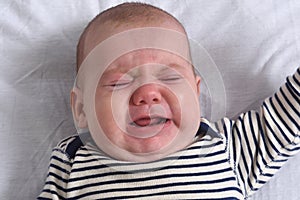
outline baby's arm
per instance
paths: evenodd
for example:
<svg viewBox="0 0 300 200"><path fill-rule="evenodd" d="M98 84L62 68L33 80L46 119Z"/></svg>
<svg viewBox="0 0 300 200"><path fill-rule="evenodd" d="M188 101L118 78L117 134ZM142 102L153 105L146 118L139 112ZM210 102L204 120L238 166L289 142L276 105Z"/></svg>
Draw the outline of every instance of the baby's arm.
<svg viewBox="0 0 300 200"><path fill-rule="evenodd" d="M300 67L295 74L287 79L286 83L279 90L275 95L265 100L259 112L250 111L240 115L236 121L231 121L225 118L218 126L224 126L223 130L228 140L228 154L231 165L237 175L239 183L246 197L250 195L270 179L287 160L290 157L299 151L300 147L299 143L300 139L299 131L300 123Z"/></svg>

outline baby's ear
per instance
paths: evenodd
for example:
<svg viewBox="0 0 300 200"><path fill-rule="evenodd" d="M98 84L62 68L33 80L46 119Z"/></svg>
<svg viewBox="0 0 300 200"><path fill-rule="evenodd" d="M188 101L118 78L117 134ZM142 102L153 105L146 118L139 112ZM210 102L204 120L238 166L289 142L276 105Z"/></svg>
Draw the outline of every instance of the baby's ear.
<svg viewBox="0 0 300 200"><path fill-rule="evenodd" d="M71 91L70 96L70 100L73 116L76 124L78 128L87 128L87 124L86 115L83 109L83 98L82 91L79 89L74 87Z"/></svg>

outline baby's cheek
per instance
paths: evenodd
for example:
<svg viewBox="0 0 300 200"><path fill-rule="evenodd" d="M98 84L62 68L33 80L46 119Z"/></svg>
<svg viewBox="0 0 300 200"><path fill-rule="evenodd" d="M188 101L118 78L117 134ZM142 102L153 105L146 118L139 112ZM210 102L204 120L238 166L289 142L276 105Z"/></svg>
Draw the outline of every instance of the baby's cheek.
<svg viewBox="0 0 300 200"><path fill-rule="evenodd" d="M200 114L198 98L197 93L194 88L192 88L190 84L183 84L179 87L173 89L174 96L176 96L176 101L177 102L173 101L174 104L172 106L174 111L174 115L176 116L180 116L180 127L186 126L186 125L190 123L197 122L198 118L200 118Z"/></svg>
<svg viewBox="0 0 300 200"><path fill-rule="evenodd" d="M96 111L97 121L104 135L110 140L112 140L114 136L113 135L114 132L117 127L114 119L113 118L113 117L110 106L107 106L107 104L103 103L103 100L102 103L97 105L96 107Z"/></svg>
<svg viewBox="0 0 300 200"><path fill-rule="evenodd" d="M95 97L95 111L97 116L98 122L104 121L112 117L110 117L112 112L111 111L111 95L105 95L102 93L101 95L101 91L97 91Z"/></svg>
<svg viewBox="0 0 300 200"><path fill-rule="evenodd" d="M181 122L181 118L182 108L180 101L180 97L172 90L168 87L169 88L165 87L161 92L162 97L162 101L161 103L166 109L170 110L170 111L172 115L172 119L177 127L179 127Z"/></svg>

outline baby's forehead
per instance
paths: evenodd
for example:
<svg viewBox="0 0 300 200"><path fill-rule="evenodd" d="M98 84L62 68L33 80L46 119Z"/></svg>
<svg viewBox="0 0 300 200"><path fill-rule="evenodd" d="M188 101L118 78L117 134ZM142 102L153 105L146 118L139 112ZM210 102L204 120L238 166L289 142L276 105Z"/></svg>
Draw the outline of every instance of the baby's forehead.
<svg viewBox="0 0 300 200"><path fill-rule="evenodd" d="M164 20L166 21L147 22L143 22L143 21L135 23L118 22L112 21L107 21L103 23L96 24L96 23L91 27L89 29L86 34L84 45L82 46L81 47L84 53L84 57L85 57L100 43L123 32L127 32L131 30L141 29L141 31L144 27L146 29L152 27L150 28L164 29L172 31L175 31L184 35L186 34L182 27L178 24L171 20ZM150 39L154 40L153 41L157 38L154 37Z"/></svg>
<svg viewBox="0 0 300 200"><path fill-rule="evenodd" d="M188 40L186 34L173 29L168 29L164 27L144 27L140 28L133 28L122 30L124 29L116 30L119 32L113 34L106 39L102 41L103 37L95 37L93 41L89 41L90 49L79 69L78 74L98 74L103 73L106 69L112 65L116 67L122 67L126 65L132 67L143 65L149 63L156 63L165 65L169 65L171 61L183 66L186 65L191 66ZM190 70L193 67L185 67Z"/></svg>
<svg viewBox="0 0 300 200"><path fill-rule="evenodd" d="M171 60L178 61L178 62L182 61L182 60L179 55L170 51L161 49L147 48L143 48L145 49L140 49L131 51L125 54L121 55L112 62L114 64L120 63L121 64L134 64L155 63L159 63L164 64L162 63L167 63Z"/></svg>
<svg viewBox="0 0 300 200"><path fill-rule="evenodd" d="M104 73L109 72L126 72L132 69L140 67L144 67L153 68L157 67L162 68L172 68L176 69L181 67L185 67L188 65L190 65L190 61L188 61L181 57L180 56L168 51L159 49L152 49L146 48L148 49L141 49L130 52L126 54L122 55L116 59L108 66L106 66L105 71Z"/></svg>

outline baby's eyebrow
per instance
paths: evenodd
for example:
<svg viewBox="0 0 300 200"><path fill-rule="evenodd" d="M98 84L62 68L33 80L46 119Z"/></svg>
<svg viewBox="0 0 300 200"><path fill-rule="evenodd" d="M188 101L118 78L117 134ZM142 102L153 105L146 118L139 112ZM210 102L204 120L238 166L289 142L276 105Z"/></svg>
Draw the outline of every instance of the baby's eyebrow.
<svg viewBox="0 0 300 200"><path fill-rule="evenodd" d="M127 62L118 61L117 63L113 63L105 69L105 72L104 70L103 76L107 76L112 74L115 73L123 74L126 73L131 69L133 65Z"/></svg>
<svg viewBox="0 0 300 200"><path fill-rule="evenodd" d="M118 71L115 69L108 69L110 70L105 70L102 75L102 77L108 76Z"/></svg>
<svg viewBox="0 0 300 200"><path fill-rule="evenodd" d="M102 77L111 75L115 73L123 74L127 72L129 70L126 70L126 69L119 66L118 68L118 66L114 66L116 67L108 68L103 72Z"/></svg>
<svg viewBox="0 0 300 200"><path fill-rule="evenodd" d="M180 70L185 69L185 66L182 65L177 63L168 63L170 64L166 64L164 68L160 70L161 72L171 70L176 70L176 71Z"/></svg>
<svg viewBox="0 0 300 200"><path fill-rule="evenodd" d="M115 67L109 68L103 72L105 73L102 74L102 78L105 78L110 76L116 73L119 74L124 74L128 72L128 67L117 66L113 66ZM176 63L171 63L166 64L156 63L165 66L160 70L158 71L162 72L172 70L181 70L185 68L183 65ZM153 64L155 64L154 62Z"/></svg>
<svg viewBox="0 0 300 200"><path fill-rule="evenodd" d="M183 66L179 64L175 63L169 63L171 64L166 65L171 67L173 68L180 69L178 68L183 68Z"/></svg>

